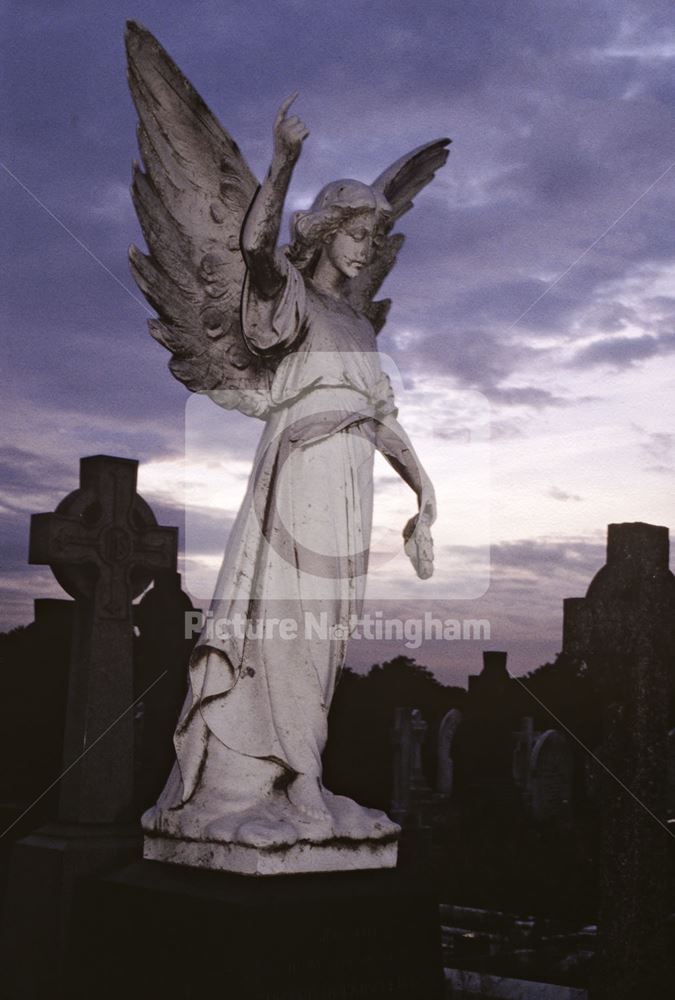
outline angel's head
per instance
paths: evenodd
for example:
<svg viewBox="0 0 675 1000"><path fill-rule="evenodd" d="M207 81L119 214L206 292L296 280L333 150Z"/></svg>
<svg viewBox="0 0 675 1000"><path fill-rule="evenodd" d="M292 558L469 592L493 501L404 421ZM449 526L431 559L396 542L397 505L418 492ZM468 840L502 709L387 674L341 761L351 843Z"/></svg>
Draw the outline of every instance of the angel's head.
<svg viewBox="0 0 675 1000"><path fill-rule="evenodd" d="M303 272L311 276L322 256L326 257L337 271L347 278L355 277L371 259L386 231L391 212L391 206L380 192L366 184L355 180L345 179L330 183L322 189L309 210L294 213L291 222L292 242L288 249L289 258Z"/></svg>

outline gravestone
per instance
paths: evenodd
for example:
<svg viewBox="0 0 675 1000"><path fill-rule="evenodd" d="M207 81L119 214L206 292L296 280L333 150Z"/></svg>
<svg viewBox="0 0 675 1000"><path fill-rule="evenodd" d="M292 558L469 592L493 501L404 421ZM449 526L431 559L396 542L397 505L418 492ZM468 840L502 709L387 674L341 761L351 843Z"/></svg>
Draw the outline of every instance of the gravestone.
<svg viewBox="0 0 675 1000"><path fill-rule="evenodd" d="M483 651L483 671L478 675L470 675L463 723L457 738L456 770L457 790L479 808L511 810L516 793L512 774L513 733L520 715L520 706L514 683L509 676L506 651Z"/></svg>
<svg viewBox="0 0 675 1000"><path fill-rule="evenodd" d="M510 685L510 679L507 666L508 653L504 651L485 650L482 655L483 659L483 667L481 673L476 675L468 675L468 691L471 699L475 704L503 701L507 696Z"/></svg>
<svg viewBox="0 0 675 1000"><path fill-rule="evenodd" d="M10 996L35 997L58 995L63 985L65 949L74 888L78 879L141 851L140 831L134 809L134 701L132 601L150 584L158 571L175 569L177 554L177 528L159 527L149 507L136 492L137 461L106 456L94 456L80 460L80 487L66 497L52 514L34 514L31 525L29 562L50 564L56 578L75 601L63 749L63 766L59 784L58 821L18 841L12 852L3 933L4 964L11 978ZM29 739L30 705L26 706Z"/></svg>
<svg viewBox="0 0 675 1000"><path fill-rule="evenodd" d="M64 775L61 781L59 817L64 822L99 823L127 821L133 818L133 717L129 709L134 700L132 601L148 587L157 571L175 568L177 556L177 529L159 527L148 505L136 493L137 461L98 455L80 460L80 488L64 499L53 514L34 514L31 524L29 563L48 563L64 589L77 600L64 741Z"/></svg>
<svg viewBox="0 0 675 1000"><path fill-rule="evenodd" d="M530 806L534 820L541 823L564 821L569 818L572 792L573 758L568 740L556 730L550 729L539 736L534 746L531 754L528 786Z"/></svg>
<svg viewBox="0 0 675 1000"><path fill-rule="evenodd" d="M419 709L405 708L395 709L395 720L392 734L393 751L392 799L389 814L403 828L399 840L399 864L405 868L414 869L424 878L428 873L432 849L433 827L437 820L439 799L428 783L422 766L422 751L428 727Z"/></svg>
<svg viewBox="0 0 675 1000"><path fill-rule="evenodd" d="M393 770L391 816L397 822L404 826L411 818L411 811L418 793L426 794L430 792L422 767L422 747L427 731L427 724L419 710L410 708L396 708L392 735L393 749Z"/></svg>
<svg viewBox="0 0 675 1000"><path fill-rule="evenodd" d="M461 712L457 709L453 708L445 715L440 724L437 745L437 777L436 788L439 793L447 797L451 796L453 787L454 765L452 754L453 750L453 743L463 717Z"/></svg>
<svg viewBox="0 0 675 1000"><path fill-rule="evenodd" d="M668 945L668 851L671 839L666 824L667 718L675 642L675 577L670 573L668 528L641 523L609 525L606 565L595 575L585 598L565 600L563 650L574 658L585 661L603 706L603 742L597 754L605 767L598 769L597 803L600 823L599 892L599 928L597 972L591 993L594 1000L632 1000L636 997L664 1000L673 997L673 974Z"/></svg>

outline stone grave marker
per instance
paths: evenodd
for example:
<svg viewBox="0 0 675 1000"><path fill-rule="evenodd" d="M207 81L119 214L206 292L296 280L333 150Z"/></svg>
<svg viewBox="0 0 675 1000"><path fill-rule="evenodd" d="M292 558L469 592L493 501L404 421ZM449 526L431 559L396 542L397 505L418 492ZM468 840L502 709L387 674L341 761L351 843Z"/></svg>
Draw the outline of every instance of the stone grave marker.
<svg viewBox="0 0 675 1000"><path fill-rule="evenodd" d="M148 504L136 493L137 461L100 455L80 460L80 487L62 501L54 513L34 515L31 525L29 561L50 565L58 581L75 600L59 798L58 820L19 840L13 847L6 900L2 945L5 970L15 995L28 998L62 994L64 989L66 942L75 883L81 878L141 851L140 828L134 810L134 683L132 602L161 570L176 570L177 528L159 526Z"/></svg>
<svg viewBox="0 0 675 1000"><path fill-rule="evenodd" d="M454 774L454 764L452 754L454 740L463 718L461 711L453 707L440 722L437 746L437 777L436 788L439 793L448 797L452 794Z"/></svg>
<svg viewBox="0 0 675 1000"><path fill-rule="evenodd" d="M593 1000L631 1000L638 996L658 1000L669 1000L674 994L668 935L669 905L667 871L671 840L666 822L667 733L672 667L675 650L675 578L669 570L668 528L641 523L611 524L608 529L607 564L595 575L585 598L565 600L563 650L586 663L603 705L603 741L599 751L597 802L600 824L598 961L591 993Z"/></svg>
<svg viewBox="0 0 675 1000"><path fill-rule="evenodd" d="M569 818L572 792L573 757L570 745L565 736L556 730L550 729L540 735L533 747L530 760L529 787L530 804L533 817L537 822L559 822Z"/></svg>
<svg viewBox="0 0 675 1000"><path fill-rule="evenodd" d="M116 823L133 818L133 717L129 709L134 700L132 601L148 587L157 571L175 568L177 556L177 529L158 526L150 507L136 492L137 461L106 456L94 456L80 460L80 487L65 498L53 513L34 515L31 522L29 562L50 565L61 586L77 600L64 739L64 775L61 781L59 819L68 822Z"/></svg>
<svg viewBox="0 0 675 1000"><path fill-rule="evenodd" d="M422 767L422 747L427 731L427 724L419 710L405 707L396 709L392 736L393 742L393 773L391 815L394 820L403 825L408 818L416 793L429 791Z"/></svg>

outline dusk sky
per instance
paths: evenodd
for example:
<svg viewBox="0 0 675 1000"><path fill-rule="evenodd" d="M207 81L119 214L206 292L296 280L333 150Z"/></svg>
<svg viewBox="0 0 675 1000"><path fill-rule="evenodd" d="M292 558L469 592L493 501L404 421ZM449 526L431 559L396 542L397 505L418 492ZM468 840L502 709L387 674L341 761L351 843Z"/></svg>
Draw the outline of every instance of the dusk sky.
<svg viewBox="0 0 675 1000"><path fill-rule="evenodd" d="M136 118L125 79L124 20L137 19L156 35L238 143L257 178L267 170L275 108L292 89L301 91L295 109L311 130L293 179L288 208L307 207L322 184L342 176L371 181L391 162L420 143L447 135L453 139L449 161L398 226L408 239L383 290L394 302L379 344L401 374L401 417L437 486L440 511L435 531L437 574L426 592L401 556L376 569L374 582L390 588L386 614L417 615L426 607L442 618L485 618L492 624L490 642L429 642L412 651L397 643L353 642L349 661L360 668L405 651L452 684L480 669L480 648L507 649L514 674L534 668L560 650L562 598L582 595L604 560L606 525L625 520L674 526L675 226L675 11L670 0L566 2L562 0L434 0L417 5L389 0L104 3L30 2L2 4L0 185L4 204L2 297L5 391L1 495L3 630L30 622L33 598L63 595L47 567L27 566L29 514L50 510L77 485L79 457L101 453L139 459L139 489L162 523L180 526L183 579L196 604L206 600L242 492L261 423L213 408L210 416L167 371L168 354L147 335L148 310L128 271L127 245L142 242L129 193ZM375 539L387 547L414 510L413 497L378 463Z"/></svg>

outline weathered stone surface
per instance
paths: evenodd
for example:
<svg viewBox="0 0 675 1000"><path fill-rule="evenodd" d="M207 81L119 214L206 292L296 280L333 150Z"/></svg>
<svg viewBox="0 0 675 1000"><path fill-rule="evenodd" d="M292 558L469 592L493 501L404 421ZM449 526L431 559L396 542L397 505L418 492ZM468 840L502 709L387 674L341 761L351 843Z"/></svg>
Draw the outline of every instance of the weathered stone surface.
<svg viewBox="0 0 675 1000"><path fill-rule="evenodd" d="M539 822L561 821L569 817L572 791L573 759L569 743L565 736L556 730L551 729L539 735L531 754L528 788L533 818Z"/></svg>
<svg viewBox="0 0 675 1000"><path fill-rule="evenodd" d="M321 190L308 210L293 213L291 246L276 247L289 182L309 130L290 110L294 95L282 102L273 125L274 153L264 182L258 187L237 146L154 37L137 23L127 25L128 80L139 117L139 142L144 169L135 168L132 194L150 254L131 249L131 267L138 286L163 319L150 321L151 334L172 352L171 372L192 390L208 392L222 404L266 421L248 489L230 536L207 621L191 661L189 691L175 732L177 763L155 805L143 815L146 834L238 846L218 855L218 865L243 853L238 849L312 841L330 871L333 866L321 844L337 840L391 839L399 829L346 799L339 803L323 788L321 760L327 737L328 712L345 658L348 633L364 599L372 517L374 452L378 449L416 494L418 511L403 527L404 547L419 578L426 579L433 571L431 527L437 513L433 487L399 421L390 382L383 371L374 336L386 316L387 303L372 300L395 261L402 238L390 230L447 159L449 139L434 140L398 159L370 184L352 179L335 180ZM234 606L244 608L246 623L260 631L252 637L211 629L229 621ZM314 608L324 616L323 635L312 635L303 625L305 610ZM283 639L266 630L279 616L295 625L296 635ZM390 863L388 850L371 856Z"/></svg>
<svg viewBox="0 0 675 1000"><path fill-rule="evenodd" d="M437 773L436 790L440 793L449 797L452 793L454 780L454 763L452 757L454 740L463 718L462 712L453 707L444 717L440 723L437 744Z"/></svg>
<svg viewBox="0 0 675 1000"><path fill-rule="evenodd" d="M666 823L667 727L675 648L675 578L669 570L668 528L641 523L610 524L608 533L607 562L590 584L586 598L565 601L563 650L586 662L604 706L603 743L597 753L605 768L597 768L598 804L601 825L599 943L597 974L592 991L593 1000L631 1000L643 996L655 1000L669 1000L673 994L673 972L668 943L668 852L671 842Z"/></svg>
<svg viewBox="0 0 675 1000"><path fill-rule="evenodd" d="M418 793L427 794L431 791L427 785L422 766L422 748L427 730L427 724L419 710L405 707L396 709L392 734L393 752L393 769L391 813L398 823L404 824Z"/></svg>
<svg viewBox="0 0 675 1000"><path fill-rule="evenodd" d="M348 871L396 867L397 859L397 836L387 841L336 841L323 844L307 842L265 850L242 844L202 840L194 841L145 836L143 854L146 859L194 867L234 872L247 875L288 875L302 873Z"/></svg>
<svg viewBox="0 0 675 1000"><path fill-rule="evenodd" d="M93 456L80 460L80 487L59 504L55 513L32 516L29 562L49 564L63 587L76 599L64 741L63 774L60 784L60 819L69 823L127 822L134 816L134 742L132 705L134 701L132 600L148 586L157 571L176 568L178 529L160 527L147 504L136 493L137 461L107 456Z"/></svg>

